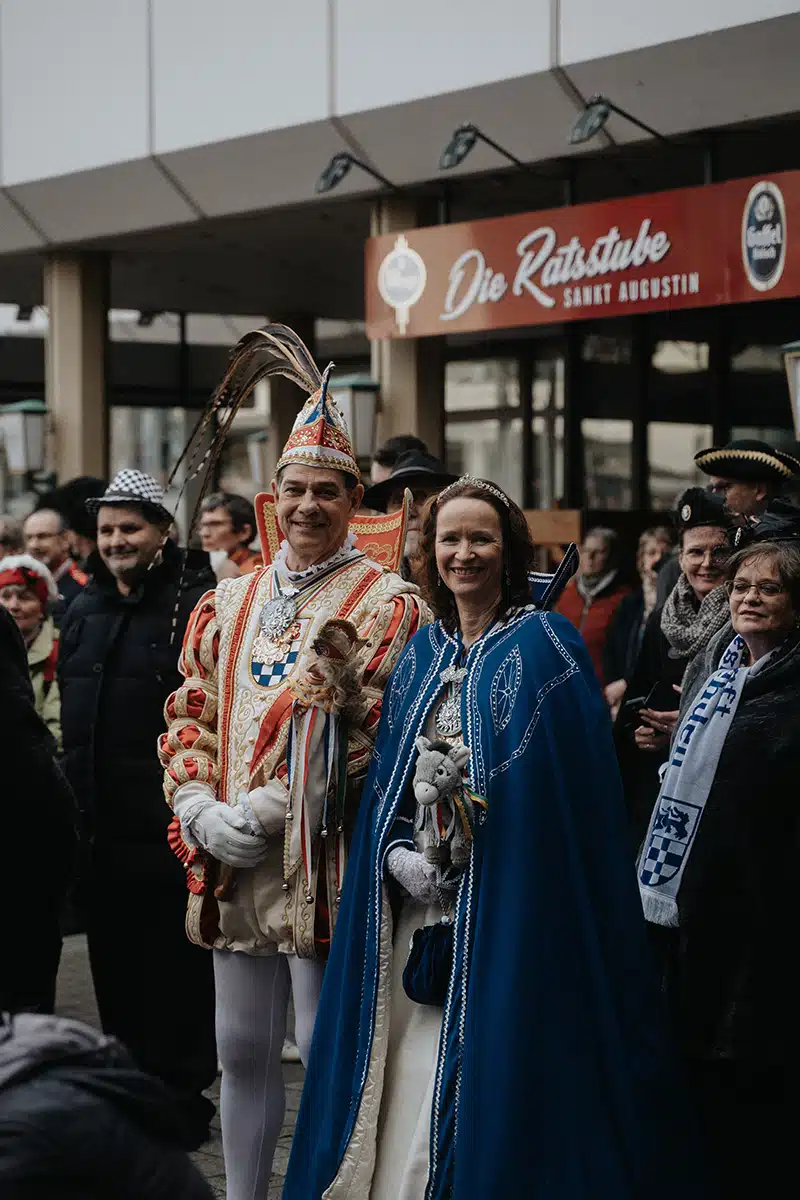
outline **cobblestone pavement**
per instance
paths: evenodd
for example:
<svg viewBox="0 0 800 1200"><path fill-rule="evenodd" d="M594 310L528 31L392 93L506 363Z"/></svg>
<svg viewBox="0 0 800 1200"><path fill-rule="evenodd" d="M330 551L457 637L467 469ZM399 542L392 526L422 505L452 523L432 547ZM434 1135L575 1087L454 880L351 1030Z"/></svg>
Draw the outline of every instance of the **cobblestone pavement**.
<svg viewBox="0 0 800 1200"><path fill-rule="evenodd" d="M58 980L57 1009L60 1014L78 1019L99 1028L99 1024L90 976L85 938L82 934L65 938ZM284 1075L286 1080L287 1104L283 1128L279 1139L269 1191L265 1200L279 1200L281 1193L302 1086L303 1071L299 1064L284 1064ZM212 1137L192 1157L211 1184L216 1197L224 1199L226 1195L225 1178L219 1121L218 1115L212 1123ZM219 1078L215 1085L207 1094L217 1105L219 1098Z"/></svg>

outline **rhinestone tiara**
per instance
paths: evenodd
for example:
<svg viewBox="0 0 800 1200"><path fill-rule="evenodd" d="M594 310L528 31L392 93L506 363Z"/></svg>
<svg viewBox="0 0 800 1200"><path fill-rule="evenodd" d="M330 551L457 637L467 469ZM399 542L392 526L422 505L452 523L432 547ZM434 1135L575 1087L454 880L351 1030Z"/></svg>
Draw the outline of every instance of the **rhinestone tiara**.
<svg viewBox="0 0 800 1200"><path fill-rule="evenodd" d="M442 490L437 497L437 507L444 500L448 498L448 494L458 487L465 486L471 486L489 492L497 498L509 509L509 499L501 490L490 483L467 474L465 474Z"/></svg>

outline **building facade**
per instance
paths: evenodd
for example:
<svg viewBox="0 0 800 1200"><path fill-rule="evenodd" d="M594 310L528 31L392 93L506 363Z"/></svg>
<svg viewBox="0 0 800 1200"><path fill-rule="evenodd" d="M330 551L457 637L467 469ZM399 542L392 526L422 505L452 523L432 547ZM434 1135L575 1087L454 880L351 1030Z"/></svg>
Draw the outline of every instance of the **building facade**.
<svg viewBox="0 0 800 1200"><path fill-rule="evenodd" d="M693 449L725 436L757 432L787 442L793 435L779 346L800 336L800 310L791 272L768 295L719 297L707 291L689 306L664 293L626 308L591 303L551 321L487 321L415 333L413 317L405 331L378 326L370 317L363 256L370 237L393 239L417 229L477 227L479 222L607 205L609 223L643 197L699 188L689 232L702 244L718 223L704 189L743 179L764 182L800 167L799 9L778 0L675 0L670 6L578 0L407 0L400 8L362 0L306 0L294 6L232 0L6 0L0 8L0 302L48 313L41 337L21 340L17 320L0 339L0 388L5 401L43 394L49 407L51 459L59 474L105 473L130 441L152 455L153 434L114 408L170 410L157 422L162 442L177 440L181 418L201 402L219 356L184 338L174 350L146 337L155 313L187 326L205 314L290 320L345 372L371 373L381 385L380 435L417 431L454 466L494 476L526 505L580 504L598 512L665 508L683 483ZM568 145L569 127L597 92L662 135L657 139L617 114L585 145ZM345 151L392 182L389 189L356 165L330 194L316 194L315 183L332 156ZM290 390L275 389L263 411L270 445L280 445L298 402ZM487 135L453 170L439 170L441 152L465 120ZM109 338L108 310L142 313L135 350ZM257 459L240 446L229 470L240 483ZM787 255L800 217L795 207L784 222Z"/></svg>

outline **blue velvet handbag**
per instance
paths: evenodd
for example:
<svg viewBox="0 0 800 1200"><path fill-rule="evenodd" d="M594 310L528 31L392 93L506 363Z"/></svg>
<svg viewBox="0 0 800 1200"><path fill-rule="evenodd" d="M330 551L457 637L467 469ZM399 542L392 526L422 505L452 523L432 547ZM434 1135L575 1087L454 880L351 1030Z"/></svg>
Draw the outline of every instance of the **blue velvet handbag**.
<svg viewBox="0 0 800 1200"><path fill-rule="evenodd" d="M453 962L453 924L450 920L416 929L412 936L409 955L403 974L403 988L410 999L416 1003L443 1007L447 997Z"/></svg>

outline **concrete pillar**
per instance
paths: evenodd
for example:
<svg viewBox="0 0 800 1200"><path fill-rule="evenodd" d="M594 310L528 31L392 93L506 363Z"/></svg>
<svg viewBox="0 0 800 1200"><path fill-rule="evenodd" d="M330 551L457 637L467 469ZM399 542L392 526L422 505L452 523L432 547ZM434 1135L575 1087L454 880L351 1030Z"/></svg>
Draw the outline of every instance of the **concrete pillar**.
<svg viewBox="0 0 800 1200"><path fill-rule="evenodd" d="M276 464L292 429L295 420L306 399L298 386L280 375L269 380L269 411L268 438L264 448L265 477L269 482L273 478ZM271 317L271 321L286 324L304 341L313 357L315 352L314 339L314 318L305 316Z"/></svg>
<svg viewBox="0 0 800 1200"><path fill-rule="evenodd" d="M108 293L108 256L102 252L50 254L44 266L44 294L49 316L45 361L45 394L51 421L50 469L55 470L60 483L77 475L91 474L106 478L108 466L108 419L106 397L106 364Z"/></svg>
<svg viewBox="0 0 800 1200"><path fill-rule="evenodd" d="M380 384L381 408L378 420L378 444L397 434L415 434L424 440L433 454L442 458L444 451L445 337L374 339L371 343L371 373ZM373 236L399 232L419 225L419 212L407 197L391 195L377 199L372 210L371 232Z"/></svg>

